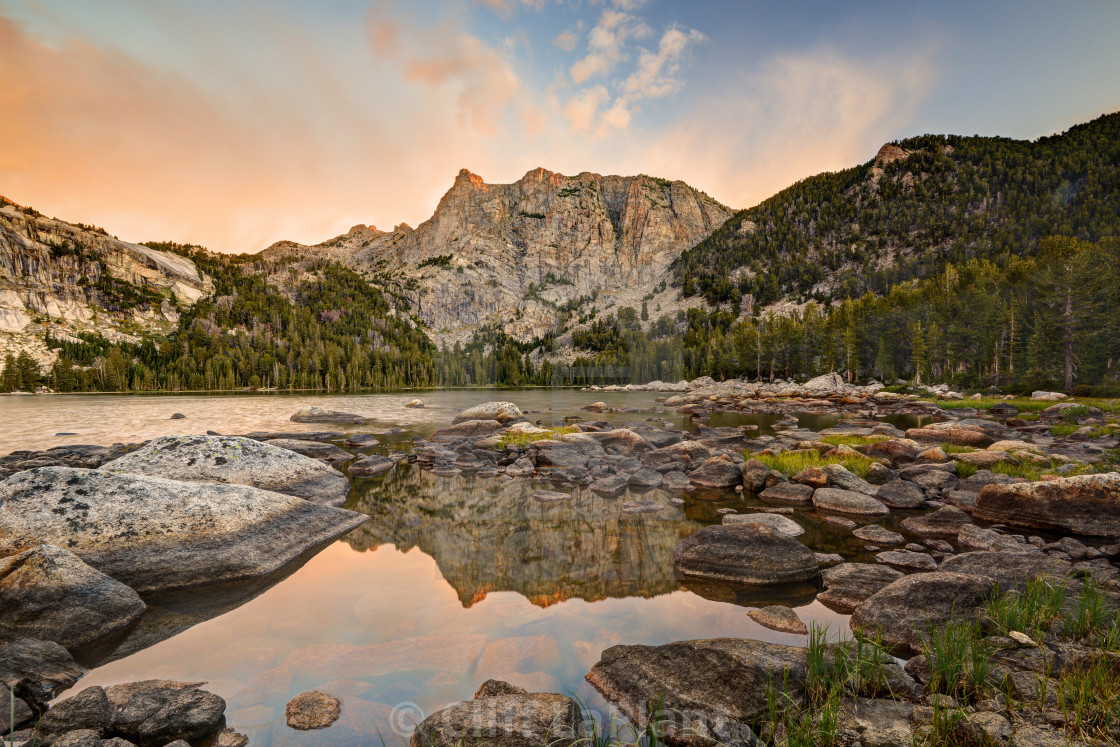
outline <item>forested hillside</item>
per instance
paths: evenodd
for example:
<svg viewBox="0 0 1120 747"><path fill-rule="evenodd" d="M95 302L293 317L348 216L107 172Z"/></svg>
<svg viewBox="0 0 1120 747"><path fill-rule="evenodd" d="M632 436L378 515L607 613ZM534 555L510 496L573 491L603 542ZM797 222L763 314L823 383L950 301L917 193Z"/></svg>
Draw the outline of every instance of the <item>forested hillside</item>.
<svg viewBox="0 0 1120 747"><path fill-rule="evenodd" d="M1069 236L1092 241L1117 233L1120 228L1120 114L1109 114L1059 135L1028 142L997 137L921 136L885 146L875 161L839 172L822 174L803 180L753 208L742 211L674 263L674 279L686 296L701 294L710 304L749 309L784 299L825 302L869 293L886 294L898 282L937 275L948 263L960 264L977 257L1005 267L1012 257L1034 256L1047 236Z"/></svg>
<svg viewBox="0 0 1120 747"><path fill-rule="evenodd" d="M47 339L60 355L47 377L49 386L60 391L110 390L117 391L232 389L248 387L347 390L433 384L434 347L408 314L406 303L390 297L341 265L322 260L263 262L251 255L221 256L193 247L152 243L150 247L186 255L215 280L216 290L180 316L177 330L165 339L151 338L137 344L112 344L95 334L84 334L79 342Z"/></svg>

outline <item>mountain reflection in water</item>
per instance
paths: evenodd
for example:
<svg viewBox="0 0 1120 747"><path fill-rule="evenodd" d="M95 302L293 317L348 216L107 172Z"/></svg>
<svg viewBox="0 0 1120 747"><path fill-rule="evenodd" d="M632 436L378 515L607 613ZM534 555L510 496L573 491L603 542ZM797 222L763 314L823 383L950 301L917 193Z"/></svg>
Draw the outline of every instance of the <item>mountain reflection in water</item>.
<svg viewBox="0 0 1120 747"><path fill-rule="evenodd" d="M621 643L656 644L690 638L744 636L801 645L805 638L766 630L747 618L747 607L779 601L797 607L802 619L828 624L834 634L846 630L846 618L812 601L814 589L783 589L764 597L718 585L677 581L671 554L679 540L719 517L710 501L674 505L669 494L657 490L640 496L664 506L657 514L623 514L622 503L637 496L608 499L574 488L572 501L547 506L531 498L541 484L464 475L444 479L402 464L383 478L356 481L350 507L369 513L373 519L265 590L253 589L242 605L227 592L208 604L154 610L156 625L143 622L124 649L130 654L94 669L78 686L157 678L209 681L209 688L228 700L227 722L260 745L381 744L397 744L422 715L470 696L485 678L502 678L528 688L575 694L601 710L607 707L582 679L604 648ZM309 734L293 731L284 724L284 703L307 689L321 689L343 698L342 718L330 729ZM141 649L161 637L160 631L177 634Z"/></svg>

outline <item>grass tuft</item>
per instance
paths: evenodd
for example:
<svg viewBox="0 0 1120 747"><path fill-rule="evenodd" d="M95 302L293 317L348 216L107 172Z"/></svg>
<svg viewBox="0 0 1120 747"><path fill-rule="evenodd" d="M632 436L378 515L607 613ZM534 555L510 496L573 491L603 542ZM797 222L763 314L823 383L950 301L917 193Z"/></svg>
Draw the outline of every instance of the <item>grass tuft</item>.
<svg viewBox="0 0 1120 747"><path fill-rule="evenodd" d="M992 668L991 653L981 639L978 623L974 621L951 620L938 627L932 626L927 630L924 648L931 672L930 691L965 699L982 697L988 690L987 680Z"/></svg>
<svg viewBox="0 0 1120 747"><path fill-rule="evenodd" d="M523 448L534 442L545 440L554 440L560 435L571 433L579 432L579 428L575 426L565 426L549 428L547 433L534 433L530 434L524 433L519 434L513 433L507 433L502 435L495 446L495 450L504 450L507 446L512 444Z"/></svg>
<svg viewBox="0 0 1120 747"><path fill-rule="evenodd" d="M985 610L999 631L1005 635L1013 631L1022 632L1041 643L1053 622L1061 617L1066 599L1066 587L1051 582L1043 577L1029 582L1022 593L1012 590L1005 593L995 593L988 601Z"/></svg>
<svg viewBox="0 0 1120 747"><path fill-rule="evenodd" d="M815 467L821 467L831 464L841 464L850 471L862 477L866 476L870 467L875 461L868 457L858 456L832 456L822 455L814 449L797 449L772 455L760 454L745 454L749 458L757 458L771 468L791 477L805 469Z"/></svg>

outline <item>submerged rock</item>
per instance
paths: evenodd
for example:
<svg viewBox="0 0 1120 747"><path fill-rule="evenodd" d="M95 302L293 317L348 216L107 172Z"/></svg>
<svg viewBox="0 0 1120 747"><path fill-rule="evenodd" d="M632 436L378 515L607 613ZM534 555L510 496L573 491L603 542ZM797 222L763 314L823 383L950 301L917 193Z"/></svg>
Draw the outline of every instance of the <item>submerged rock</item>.
<svg viewBox="0 0 1120 747"><path fill-rule="evenodd" d="M142 593L250 578L274 571L304 552L349 531L369 519L364 515L242 485L181 482L151 477L72 468L51 467L19 472L0 484L0 535L18 546L40 540L65 546L89 565Z"/></svg>
<svg viewBox="0 0 1120 747"><path fill-rule="evenodd" d="M155 439L143 447L103 466L102 471L140 475L192 482L244 485L302 498L313 502L339 506L345 502L350 490L349 483L344 475L328 465L284 447L260 442L249 438L220 436L174 435Z"/></svg>
<svg viewBox="0 0 1120 747"><path fill-rule="evenodd" d="M378 475L388 471L394 467L396 463L387 457L379 455L374 455L364 458L350 465L348 469L349 473L353 475L365 477Z"/></svg>
<svg viewBox="0 0 1120 747"><path fill-rule="evenodd" d="M980 489L973 515L978 519L1028 528L1094 536L1120 536L1120 473L1108 473L1059 478L1048 481L1006 485L992 484Z"/></svg>
<svg viewBox="0 0 1120 747"><path fill-rule="evenodd" d="M341 702L333 696L317 691L309 691L300 694L287 703L285 710L286 722L289 727L302 731L327 728L337 720L341 713Z"/></svg>
<svg viewBox="0 0 1120 747"><path fill-rule="evenodd" d="M674 549L674 562L677 569L685 575L757 586L781 585L812 580L820 575L819 565L813 552L793 538L769 527L756 523L705 527L683 541Z"/></svg>
<svg viewBox="0 0 1120 747"><path fill-rule="evenodd" d="M70 650L126 626L141 616L147 607L134 590L89 566L71 552L49 544L40 544L22 552L0 558L0 643L24 637L55 641Z"/></svg>

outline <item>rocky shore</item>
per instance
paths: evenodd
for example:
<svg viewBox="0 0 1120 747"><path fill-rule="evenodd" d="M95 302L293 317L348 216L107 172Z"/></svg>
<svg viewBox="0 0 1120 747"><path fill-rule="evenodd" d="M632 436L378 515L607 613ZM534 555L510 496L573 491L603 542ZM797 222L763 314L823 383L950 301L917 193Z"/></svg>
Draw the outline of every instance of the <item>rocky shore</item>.
<svg viewBox="0 0 1120 747"><path fill-rule="evenodd" d="M375 438L336 431L164 437L141 445L61 447L0 457L0 581L0 678L18 699L16 721L23 743L68 745L197 743L242 744L220 719L226 704L196 683L150 682L84 690L47 708L50 698L82 675L69 653L132 626L146 609L141 594L261 576L361 524L368 517L342 509L353 479L377 479L407 462L434 475L546 481L531 499L546 505L566 502L574 485L608 498L630 493L618 510L635 515L662 510L662 504L635 497L653 489L717 504L745 495L758 505L749 512L721 508L722 521L683 538L672 555L678 577L732 588L779 589L810 586L821 604L849 617L853 641L833 645L785 606L772 605L750 613L763 626L808 636L805 647L729 639L608 648L586 678L638 728L674 744L1007 744L1116 744L1120 714L1120 475L1106 461L1120 444L1106 412L1044 394L1030 413L1009 402L941 403L845 383L834 375L800 385L702 381L645 388L664 393L646 419L614 424L619 413L603 403L587 404L584 415L547 423L509 401L477 404L407 450L384 452ZM574 700L490 681L472 699L430 716L416 730L412 743L574 744L593 729ZM849 534L869 562L852 562L804 543L809 518ZM288 721L324 729L344 706L306 692ZM723 411L773 416L765 436L755 426L711 427L707 419ZM311 409L292 417L300 422L355 423L361 416ZM839 418L832 426L815 432L800 425L805 415ZM678 431L657 413L684 415L692 428ZM1076 700L1085 686L1101 694L1092 704ZM891 425L902 415L918 424L904 429Z"/></svg>

